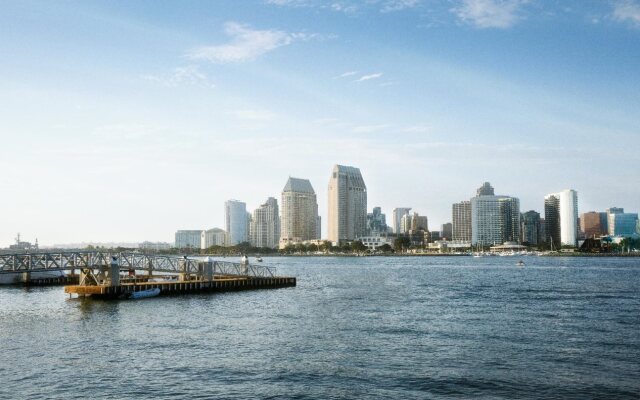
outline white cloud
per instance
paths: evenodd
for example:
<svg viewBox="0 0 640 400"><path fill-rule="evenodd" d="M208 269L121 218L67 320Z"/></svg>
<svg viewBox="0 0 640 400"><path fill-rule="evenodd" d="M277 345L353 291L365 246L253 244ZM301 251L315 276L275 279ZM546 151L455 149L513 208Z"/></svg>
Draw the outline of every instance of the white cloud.
<svg viewBox="0 0 640 400"><path fill-rule="evenodd" d="M342 78L346 77L349 77L357 74L359 72L355 71L348 71L344 73L333 78L336 79Z"/></svg>
<svg viewBox="0 0 640 400"><path fill-rule="evenodd" d="M276 119L276 114L267 110L248 109L244 110L237 110L232 113L237 118L242 120L255 121L272 121Z"/></svg>
<svg viewBox="0 0 640 400"><path fill-rule="evenodd" d="M390 127L390 125L388 124L379 124L377 125L373 125L357 126L353 128L353 132L356 133L372 133L380 131Z"/></svg>
<svg viewBox="0 0 640 400"><path fill-rule="evenodd" d="M160 75L147 74L141 76L141 78L168 87L175 87L183 85L198 85L207 86L213 88L215 86L204 73L199 70L197 66L188 66L184 67L179 67L174 69L170 74Z"/></svg>
<svg viewBox="0 0 640 400"><path fill-rule="evenodd" d="M298 33L289 33L284 31L274 30L255 30L246 25L234 22L227 22L225 25L225 34L232 39L229 43L221 45L199 47L188 53L186 56L192 59L201 59L210 61L216 63L233 63L253 60L280 47L288 45L298 40L307 40L320 36L316 34Z"/></svg>
<svg viewBox="0 0 640 400"><path fill-rule="evenodd" d="M417 6L421 2L418 0L390 0L386 1L380 11L384 13L387 12L399 11Z"/></svg>
<svg viewBox="0 0 640 400"><path fill-rule="evenodd" d="M637 26L640 26L640 4L635 1L631 0L621 0L614 4L613 17L616 20L623 22L630 22Z"/></svg>
<svg viewBox="0 0 640 400"><path fill-rule="evenodd" d="M520 18L518 14L521 8L528 0L462 0L461 5L450 10L461 20L466 23L472 24L478 28L508 28L514 25Z"/></svg>
<svg viewBox="0 0 640 400"><path fill-rule="evenodd" d="M372 74L364 75L355 81L357 82L361 82L379 78L383 76L383 73L374 73Z"/></svg>

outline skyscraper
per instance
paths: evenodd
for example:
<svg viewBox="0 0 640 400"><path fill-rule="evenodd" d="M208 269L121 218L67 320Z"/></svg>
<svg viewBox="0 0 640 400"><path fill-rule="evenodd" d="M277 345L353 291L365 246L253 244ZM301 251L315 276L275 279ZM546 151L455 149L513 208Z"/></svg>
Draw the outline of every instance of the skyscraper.
<svg viewBox="0 0 640 400"><path fill-rule="evenodd" d="M367 201L367 193L365 184L359 169L354 167L349 166L335 165L330 178L328 188L328 239L333 242L339 242L347 240L352 240L358 237L366 235Z"/></svg>
<svg viewBox="0 0 640 400"><path fill-rule="evenodd" d="M606 234L606 229L603 229L602 222L601 213L592 211L593 212L582 213L580 219L580 230L585 234L585 238L589 238L598 237L602 235Z"/></svg>
<svg viewBox="0 0 640 400"><path fill-rule="evenodd" d="M392 214L392 226L393 232L397 234L402 233L401 230L401 221L403 216L408 215L409 215L411 208L405 207L401 208L397 208L393 209Z"/></svg>
<svg viewBox="0 0 640 400"><path fill-rule="evenodd" d="M479 194L482 193L493 193L493 188L486 181L482 188L478 190L479 195L471 199L472 244L482 246L498 245L508 241L513 242L520 242L520 220L519 201L517 198L506 196L498 196L491 194Z"/></svg>
<svg viewBox="0 0 640 400"><path fill-rule="evenodd" d="M248 241L248 218L245 203L237 200L229 200L225 202L225 226L227 234L227 239L226 244L229 246L233 246Z"/></svg>
<svg viewBox="0 0 640 400"><path fill-rule="evenodd" d="M605 212L607 219L606 225L607 227L607 231L609 235L614 235L614 232L612 228L612 215L616 214L620 214L624 213L624 208L616 207L606 208Z"/></svg>
<svg viewBox="0 0 640 400"><path fill-rule="evenodd" d="M547 239L547 243L552 244L555 250L563 246L577 246L578 234L578 202L577 191L568 189L557 193L548 194L545 198L545 227Z"/></svg>
<svg viewBox="0 0 640 400"><path fill-rule="evenodd" d="M386 215L382 213L380 207L374 207L372 213L367 213L367 235L374 235L383 233L387 233Z"/></svg>
<svg viewBox="0 0 640 400"><path fill-rule="evenodd" d="M522 230L521 237L522 243L532 246L539 245L542 241L539 236L540 230L540 214L535 211L531 210L523 213L521 221Z"/></svg>
<svg viewBox="0 0 640 400"><path fill-rule="evenodd" d="M461 201L463 202L453 204L452 211L452 225L453 233L452 231L453 240L460 241L470 242L472 237L471 226L471 201Z"/></svg>
<svg viewBox="0 0 640 400"><path fill-rule="evenodd" d="M175 234L175 248L186 248L201 249L201 238L202 230L178 230Z"/></svg>
<svg viewBox="0 0 640 400"><path fill-rule="evenodd" d="M634 235L638 233L638 213L616 213L614 214L610 214L609 234L613 236L622 236L626 237Z"/></svg>
<svg viewBox="0 0 640 400"><path fill-rule="evenodd" d="M452 240L452 223L446 223L441 225L441 236L443 239Z"/></svg>
<svg viewBox="0 0 640 400"><path fill-rule="evenodd" d="M319 239L319 230L317 225L319 221L317 200L315 192L309 180L290 177L287 182L282 192L281 198L282 200L281 231L280 238L290 241L299 242L309 240Z"/></svg>
<svg viewBox="0 0 640 400"><path fill-rule="evenodd" d="M494 193L494 189L490 184L489 182L484 182L484 183L481 187L477 189L477 196L492 196L496 193Z"/></svg>
<svg viewBox="0 0 640 400"><path fill-rule="evenodd" d="M278 203L276 199L270 196L265 203L255 210L254 210L251 222L251 244L255 247L277 248L280 237L280 221Z"/></svg>

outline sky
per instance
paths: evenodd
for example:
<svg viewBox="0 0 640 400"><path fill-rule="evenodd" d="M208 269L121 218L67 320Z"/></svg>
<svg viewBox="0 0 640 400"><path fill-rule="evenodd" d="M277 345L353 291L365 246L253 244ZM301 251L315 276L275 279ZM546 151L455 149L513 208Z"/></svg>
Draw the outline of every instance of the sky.
<svg viewBox="0 0 640 400"><path fill-rule="evenodd" d="M231 198L245 201L250 212L271 196L278 198L289 176L309 178L316 192L325 236L329 176L334 163L359 167L367 184L369 209L381 205L390 224L393 207L409 207L427 217L432 231L451 219L451 204L471 197L484 181L490 181L497 193L519 197L522 210L543 210L544 195L569 188L579 191L579 213L618 206L635 213L640 210L640 0L558 1L530 0L374 0L134 1L19 1L2 1L0 21L0 248L11 244L17 232L44 245L94 241L173 241L175 230L224 227L224 201Z"/></svg>

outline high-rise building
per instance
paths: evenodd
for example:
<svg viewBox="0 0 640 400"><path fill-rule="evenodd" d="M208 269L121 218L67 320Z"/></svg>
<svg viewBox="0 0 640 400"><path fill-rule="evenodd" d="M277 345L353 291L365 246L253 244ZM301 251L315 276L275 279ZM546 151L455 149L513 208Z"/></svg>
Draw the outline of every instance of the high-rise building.
<svg viewBox="0 0 640 400"><path fill-rule="evenodd" d="M489 182L484 182L484 183L481 187L477 189L477 196L491 196L495 195L494 190L494 189L490 184Z"/></svg>
<svg viewBox="0 0 640 400"><path fill-rule="evenodd" d="M403 233L401 230L401 220L403 216L408 215L409 215L411 208L405 207L401 208L397 208L393 209L392 216L392 229L394 233L398 234Z"/></svg>
<svg viewBox="0 0 640 400"><path fill-rule="evenodd" d="M225 246L226 235L225 231L219 228L212 228L214 229L205 230L201 232L201 242L200 249L206 249L212 246Z"/></svg>
<svg viewBox="0 0 640 400"><path fill-rule="evenodd" d="M483 193L493 193L493 189L488 182L486 182L478 191L479 195L471 199L472 245L486 246L503 244L505 242L520 242L520 220L519 201L517 198L506 196L498 196L491 194L480 194Z"/></svg>
<svg viewBox="0 0 640 400"><path fill-rule="evenodd" d="M353 239L366 235L367 201L367 192L365 184L359 169L354 167L349 166L335 165L330 178L328 188L328 239L333 242L339 242Z"/></svg>
<svg viewBox="0 0 640 400"><path fill-rule="evenodd" d="M246 203L236 200L229 200L225 202L225 226L227 234L226 244L229 246L234 246L248 241L248 214L246 210Z"/></svg>
<svg viewBox="0 0 640 400"><path fill-rule="evenodd" d="M201 249L201 236L202 230L178 230L175 234L175 248L183 249L186 248Z"/></svg>
<svg viewBox="0 0 640 400"><path fill-rule="evenodd" d="M585 213L581 214L580 219L580 229L584 234L585 238L592 238L601 236L606 234L606 230L603 229L602 222L601 213L592 211Z"/></svg>
<svg viewBox="0 0 640 400"><path fill-rule="evenodd" d="M607 233L610 235L614 235L612 227L612 218L611 216L615 214L620 214L624 213L624 208L616 207L606 208L605 212L607 219L606 225L607 227Z"/></svg>
<svg viewBox="0 0 640 400"><path fill-rule="evenodd" d="M609 214L610 225L609 226L609 234L613 236L622 236L626 237L634 235L640 233L638 230L638 213L615 213L613 214Z"/></svg>
<svg viewBox="0 0 640 400"><path fill-rule="evenodd" d="M277 248L280 237L280 221L278 203L276 199L272 197L269 197L266 202L254 211L251 221L251 246L258 247Z"/></svg>
<svg viewBox="0 0 640 400"><path fill-rule="evenodd" d="M290 177L287 182L282 192L281 199L282 210L281 217L281 232L280 237L288 243L319 239L319 221L317 200L315 192L309 180Z"/></svg>
<svg viewBox="0 0 640 400"><path fill-rule="evenodd" d="M367 213L367 235L373 236L387 233L386 215L382 213L380 207L374 207L372 213Z"/></svg>
<svg viewBox="0 0 640 400"><path fill-rule="evenodd" d="M522 243L532 246L536 246L542 242L539 235L540 231L540 214L535 211L531 210L522 214L521 221L522 230L521 235L521 239Z"/></svg>
<svg viewBox="0 0 640 400"><path fill-rule="evenodd" d="M545 198L545 224L547 243L553 246L554 249L558 249L562 246L577 246L578 236L578 200L577 191L568 189L557 193L548 194Z"/></svg>
<svg viewBox="0 0 640 400"><path fill-rule="evenodd" d="M471 226L472 226L471 219L471 201L461 201L463 202L453 204L452 211L452 225L453 233L452 231L453 240L458 241L470 242L472 237Z"/></svg>
<svg viewBox="0 0 640 400"><path fill-rule="evenodd" d="M609 234L608 233L608 213L606 212L598 212L598 213L600 217L600 225L602 230L602 234L605 235Z"/></svg>
<svg viewBox="0 0 640 400"><path fill-rule="evenodd" d="M452 240L452 223L446 223L441 225L441 236L443 239Z"/></svg>

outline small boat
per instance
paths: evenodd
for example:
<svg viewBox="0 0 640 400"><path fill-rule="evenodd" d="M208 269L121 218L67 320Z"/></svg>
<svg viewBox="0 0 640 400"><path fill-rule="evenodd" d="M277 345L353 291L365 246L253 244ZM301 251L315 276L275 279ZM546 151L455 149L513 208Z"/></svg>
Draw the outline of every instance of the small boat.
<svg viewBox="0 0 640 400"><path fill-rule="evenodd" d="M524 261L521 260L517 262L516 265L519 266L525 266L525 265Z"/></svg>
<svg viewBox="0 0 640 400"><path fill-rule="evenodd" d="M136 291L132 292L129 296L130 299L140 299L145 298L154 297L159 295L161 291L159 288L152 288L154 289L149 289L140 291Z"/></svg>
<svg viewBox="0 0 640 400"><path fill-rule="evenodd" d="M264 260L260 257L256 257L256 261L258 262L262 262Z"/></svg>

